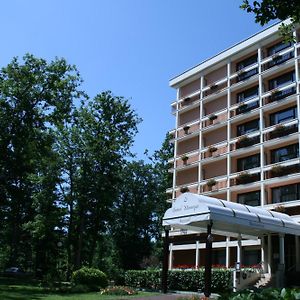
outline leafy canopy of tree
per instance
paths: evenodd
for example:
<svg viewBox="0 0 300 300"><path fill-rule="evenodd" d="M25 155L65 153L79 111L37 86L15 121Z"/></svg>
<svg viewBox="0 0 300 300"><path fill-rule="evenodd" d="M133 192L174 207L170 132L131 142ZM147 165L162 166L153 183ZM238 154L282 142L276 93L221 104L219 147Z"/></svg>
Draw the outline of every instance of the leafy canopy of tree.
<svg viewBox="0 0 300 300"><path fill-rule="evenodd" d="M272 20L278 19L282 21L291 18L292 23L288 25L281 24L281 32L286 40L293 40L293 30L295 25L300 23L300 0L266 0L254 1L244 0L241 8L245 10L250 13L254 13L256 22L261 24L262 26L268 23Z"/></svg>
<svg viewBox="0 0 300 300"><path fill-rule="evenodd" d="M0 71L0 268L12 266L21 266L26 270L33 271L38 276L52 276L57 279L70 278L71 272L85 265L92 267L99 267L113 276L119 277L122 268L140 268L144 260L155 253L159 253L159 244L161 217L166 208L165 189L171 185L167 161L172 155L172 147L167 136L161 150L155 152L149 163L134 160L130 149L134 141L140 119L125 98L115 96L109 91L99 94L91 100L80 88L82 80L75 66L71 66L63 59L56 59L50 63L26 54L21 61L16 58Z"/></svg>

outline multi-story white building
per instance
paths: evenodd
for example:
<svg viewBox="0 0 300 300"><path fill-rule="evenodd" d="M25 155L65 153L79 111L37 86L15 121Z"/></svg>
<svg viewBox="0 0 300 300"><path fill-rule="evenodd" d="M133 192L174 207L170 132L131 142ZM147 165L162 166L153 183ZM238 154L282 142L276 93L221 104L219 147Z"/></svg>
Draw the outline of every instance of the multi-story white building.
<svg viewBox="0 0 300 300"><path fill-rule="evenodd" d="M209 196L229 201L285 212L300 223L300 161L299 154L300 134L299 117L300 113L299 74L300 43L284 43L278 31L280 24L276 24L220 53L170 80L170 86L177 90L177 99L172 104L172 111L176 118L176 128L170 132L174 137L174 157L170 162L173 166L173 186L167 191L170 195L170 202L186 191ZM188 267L196 267L204 264L205 257L204 252L205 244L201 242L201 235L189 231L175 230L170 232L170 251L169 268L175 268L181 265ZM213 247L213 263L230 267L236 260L237 241L232 238L216 235ZM285 264L287 269L300 271L300 258L299 237L285 235ZM261 240L243 240L242 265L260 264L262 251ZM279 247L278 236L270 236L263 241L268 245L269 272L275 271L279 258ZM300 42L300 28L293 33Z"/></svg>

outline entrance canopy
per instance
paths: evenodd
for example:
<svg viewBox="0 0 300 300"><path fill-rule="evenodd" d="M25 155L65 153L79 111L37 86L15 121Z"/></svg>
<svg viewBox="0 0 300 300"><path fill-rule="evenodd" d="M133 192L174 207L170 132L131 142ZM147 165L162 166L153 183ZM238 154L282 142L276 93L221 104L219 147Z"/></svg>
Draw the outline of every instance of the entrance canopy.
<svg viewBox="0 0 300 300"><path fill-rule="evenodd" d="M163 226L171 226L177 228L201 232L206 232L207 225L212 222L213 224L212 229L212 233L235 237L241 236L245 238L256 238L266 234L275 233L289 234L296 235L300 235L300 224L296 222L288 215L264 209L231 202L196 194L188 193L184 193L173 202L172 207L167 210L163 218Z"/></svg>

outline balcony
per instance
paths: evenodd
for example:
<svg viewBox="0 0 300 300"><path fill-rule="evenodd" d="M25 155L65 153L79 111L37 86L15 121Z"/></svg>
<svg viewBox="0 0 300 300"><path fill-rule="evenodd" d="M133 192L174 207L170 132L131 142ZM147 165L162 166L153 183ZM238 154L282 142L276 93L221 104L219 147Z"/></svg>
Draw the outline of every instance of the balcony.
<svg viewBox="0 0 300 300"><path fill-rule="evenodd" d="M237 185L252 183L260 180L260 173L257 173L251 174L247 172L242 172L235 178L234 179L234 184Z"/></svg>
<svg viewBox="0 0 300 300"><path fill-rule="evenodd" d="M210 179L205 183L207 184L201 185L200 190L201 193L212 192L216 192L222 189L228 188L227 187L227 180L222 180L218 181L214 179Z"/></svg>
<svg viewBox="0 0 300 300"><path fill-rule="evenodd" d="M281 137L286 136L293 133L298 132L298 125L296 124L291 125L287 126L286 126L279 124L278 124L273 131L269 132L269 138L267 139L272 139Z"/></svg>
<svg viewBox="0 0 300 300"><path fill-rule="evenodd" d="M277 165L273 167L272 167L270 171L268 171L268 178L271 178L284 176L289 175L295 173L299 173L300 171L300 164L295 164L286 166L281 165Z"/></svg>
<svg viewBox="0 0 300 300"><path fill-rule="evenodd" d="M247 147L251 146L260 142L260 136L250 137L252 138L250 138L246 136L241 136L236 143L236 149L238 149Z"/></svg>
<svg viewBox="0 0 300 300"><path fill-rule="evenodd" d="M270 61L267 65L267 69L268 69L276 65L279 65L285 62L294 57L294 53L292 52L288 52L290 53L281 54L283 55L278 54L274 54L272 57L272 61Z"/></svg>
<svg viewBox="0 0 300 300"><path fill-rule="evenodd" d="M253 68L255 69L252 69L248 71L239 71L238 74L237 78L237 82L243 81L257 74L258 74L258 68Z"/></svg>
<svg viewBox="0 0 300 300"><path fill-rule="evenodd" d="M288 89L277 91L279 90L274 90L271 92L271 96L268 97L268 103L281 100L287 97L296 93L296 88L294 87L289 87L291 88L286 88Z"/></svg>
<svg viewBox="0 0 300 300"><path fill-rule="evenodd" d="M247 103L249 104L244 103L241 103L236 110L236 115L237 115L241 114L246 113L254 109L259 107L259 101L255 101L256 102Z"/></svg>

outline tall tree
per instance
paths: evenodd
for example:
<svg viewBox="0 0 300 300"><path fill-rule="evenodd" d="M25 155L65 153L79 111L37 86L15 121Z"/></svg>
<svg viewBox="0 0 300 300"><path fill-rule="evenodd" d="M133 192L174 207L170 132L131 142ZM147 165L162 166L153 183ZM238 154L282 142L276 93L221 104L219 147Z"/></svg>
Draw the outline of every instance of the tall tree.
<svg viewBox="0 0 300 300"><path fill-rule="evenodd" d="M137 125L140 120L124 98L115 96L110 92L104 92L74 111L72 124L61 129L58 147L59 151L65 158L62 178L64 182L61 187L68 213L67 221L69 266L73 265L77 268L84 264L92 265L98 241L106 230L111 205L118 192L118 188L125 156L131 156L130 149L137 130Z"/></svg>
<svg viewBox="0 0 300 300"><path fill-rule="evenodd" d="M81 97L81 93L78 89L81 79L75 67L68 65L64 59L56 59L49 63L42 59L35 58L31 55L25 55L21 62L15 57L11 63L0 71L0 152L0 212L4 217L1 221L1 246L8 254L7 264L14 265L24 265L37 261L42 262L47 255L48 248L41 241L45 236L45 232L53 232L57 224L57 206L55 209L53 202L56 197L55 171L56 167L56 157L53 151L53 131L56 126L64 122L68 117L73 101ZM39 248L39 253L33 253L34 248ZM53 220L45 224L42 219ZM34 222L35 226L31 226Z"/></svg>
<svg viewBox="0 0 300 300"><path fill-rule="evenodd" d="M250 13L254 13L255 17L255 22L260 23L262 26L270 22L270 21L278 19L282 21L290 18L292 23L288 25L281 24L281 32L286 40L293 40L293 30L296 24L300 23L300 0L266 0L254 1L244 0L241 8L245 10Z"/></svg>

